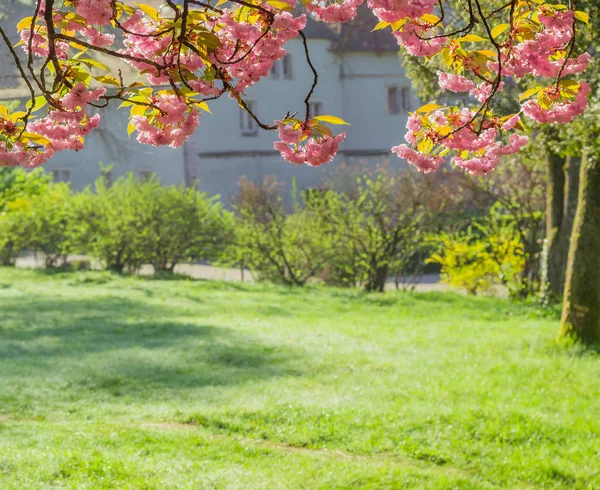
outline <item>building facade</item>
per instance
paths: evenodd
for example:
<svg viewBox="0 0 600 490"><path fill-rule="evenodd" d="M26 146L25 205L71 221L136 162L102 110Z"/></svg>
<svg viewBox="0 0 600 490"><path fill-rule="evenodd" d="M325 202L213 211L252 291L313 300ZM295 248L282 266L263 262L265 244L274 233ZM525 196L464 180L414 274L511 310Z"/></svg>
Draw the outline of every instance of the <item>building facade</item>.
<svg viewBox="0 0 600 490"><path fill-rule="evenodd" d="M273 175L283 184L290 184L294 178L300 190L322 186L322 178L341 162L372 164L383 161L400 167L404 164L389 150L403 140L408 112L418 105L397 55L397 45L391 34L382 31L370 32L377 20L365 8L353 23L340 26L332 26L310 21L305 30L311 59L319 74L319 82L311 100L313 115L336 115L349 122L351 126L335 126L334 132L346 131L347 135L334 162L319 168L295 165L285 162L272 147L278 135L273 131L264 131L231 99L225 96L210 103L212 114L203 113L197 131L183 147L177 149L146 146L127 136L128 110L118 111L113 106L103 110L101 127L87 137L85 150L78 152L61 152L44 166L58 181L70 181L75 191L93 183L102 173L100 163L110 167L109 177L112 181L131 171L144 179L155 172L164 185L180 184L197 185L201 190L220 195L228 205L237 189L237 182L243 176L252 181L262 181L266 176ZM286 112L304 114L304 99L312 83L312 74L306 61L302 42L298 38L285 45L289 55L275 64L270 76L247 90L246 99L259 118L267 123L283 118ZM4 69L0 99L15 97L14 83Z"/></svg>

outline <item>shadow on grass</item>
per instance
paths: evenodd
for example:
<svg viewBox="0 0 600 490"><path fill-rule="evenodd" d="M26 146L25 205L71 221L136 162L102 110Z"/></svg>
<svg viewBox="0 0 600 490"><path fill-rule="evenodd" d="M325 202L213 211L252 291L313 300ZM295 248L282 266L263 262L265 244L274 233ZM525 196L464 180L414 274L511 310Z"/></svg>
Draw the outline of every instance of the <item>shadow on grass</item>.
<svg viewBox="0 0 600 490"><path fill-rule="evenodd" d="M22 379L21 384L36 384L50 378L73 387L107 392L116 396L126 395L150 398L158 391L196 388L205 386L230 385L279 376L300 375L289 364L300 355L290 348L264 344L254 336L229 327L190 322L188 317L177 322L177 309L147 304L142 301L111 297L104 297L96 300L45 301L29 299L12 300L3 306L0 317L0 385L9 380Z"/></svg>

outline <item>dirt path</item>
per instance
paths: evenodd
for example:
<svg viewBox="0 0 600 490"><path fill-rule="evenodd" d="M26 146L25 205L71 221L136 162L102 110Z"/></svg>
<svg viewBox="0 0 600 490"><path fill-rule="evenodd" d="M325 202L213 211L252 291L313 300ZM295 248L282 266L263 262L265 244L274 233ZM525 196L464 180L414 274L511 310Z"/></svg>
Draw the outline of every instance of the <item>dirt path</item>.
<svg viewBox="0 0 600 490"><path fill-rule="evenodd" d="M249 270L244 271L242 279L242 273L239 269L229 268L200 264L182 264L175 267L175 273L188 276L194 279L215 280L219 280L231 282L245 282L252 283L254 280ZM428 274L421 277L419 282L414 289L418 292L441 291L449 290L447 286L439 282L440 279L438 274ZM17 267L26 268L39 268L43 267L43 258L32 255L28 255L17 260ZM154 273L152 265L144 265L139 272L141 275L148 276ZM86 256L73 255L68 257L68 262L89 260ZM390 280L386 285L386 290L391 291L396 289L394 281Z"/></svg>

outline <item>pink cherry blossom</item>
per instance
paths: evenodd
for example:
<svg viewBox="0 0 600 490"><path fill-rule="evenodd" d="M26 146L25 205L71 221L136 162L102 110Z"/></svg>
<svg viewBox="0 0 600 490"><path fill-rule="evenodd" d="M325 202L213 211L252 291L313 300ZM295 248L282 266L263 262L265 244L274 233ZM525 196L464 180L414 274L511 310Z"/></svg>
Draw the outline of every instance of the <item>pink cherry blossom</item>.
<svg viewBox="0 0 600 490"><path fill-rule="evenodd" d="M476 84L472 81L463 76L458 75L450 73L445 73L438 70L436 73L438 77L438 81L440 88L454 92L465 92L471 90L475 88Z"/></svg>
<svg viewBox="0 0 600 490"><path fill-rule="evenodd" d="M425 154L416 151L410 148L406 145L402 144L394 147L391 149L398 157L406 160L420 171L424 173L429 173L437 170L442 165L444 161L443 157Z"/></svg>

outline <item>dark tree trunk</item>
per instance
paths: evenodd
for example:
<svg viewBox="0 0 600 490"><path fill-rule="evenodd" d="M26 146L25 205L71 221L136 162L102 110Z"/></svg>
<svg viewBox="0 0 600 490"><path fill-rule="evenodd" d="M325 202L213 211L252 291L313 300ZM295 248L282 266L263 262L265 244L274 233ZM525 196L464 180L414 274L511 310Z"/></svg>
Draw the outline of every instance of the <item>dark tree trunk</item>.
<svg viewBox="0 0 600 490"><path fill-rule="evenodd" d="M572 233L568 258L563 310L559 337L573 337L586 343L600 343L600 153L584 155L581 163L579 193L579 198Z"/></svg>
<svg viewBox="0 0 600 490"><path fill-rule="evenodd" d="M547 263L547 276L550 292L554 298L561 298L564 292L567 264L571 235L578 197L580 160L576 158L563 158L552 153L548 160L548 171L546 217L546 234L548 242Z"/></svg>
<svg viewBox="0 0 600 490"><path fill-rule="evenodd" d="M386 264L386 266L378 267L373 271L371 276L365 286L365 290L368 292L384 292L385 286L389 272L389 268Z"/></svg>

